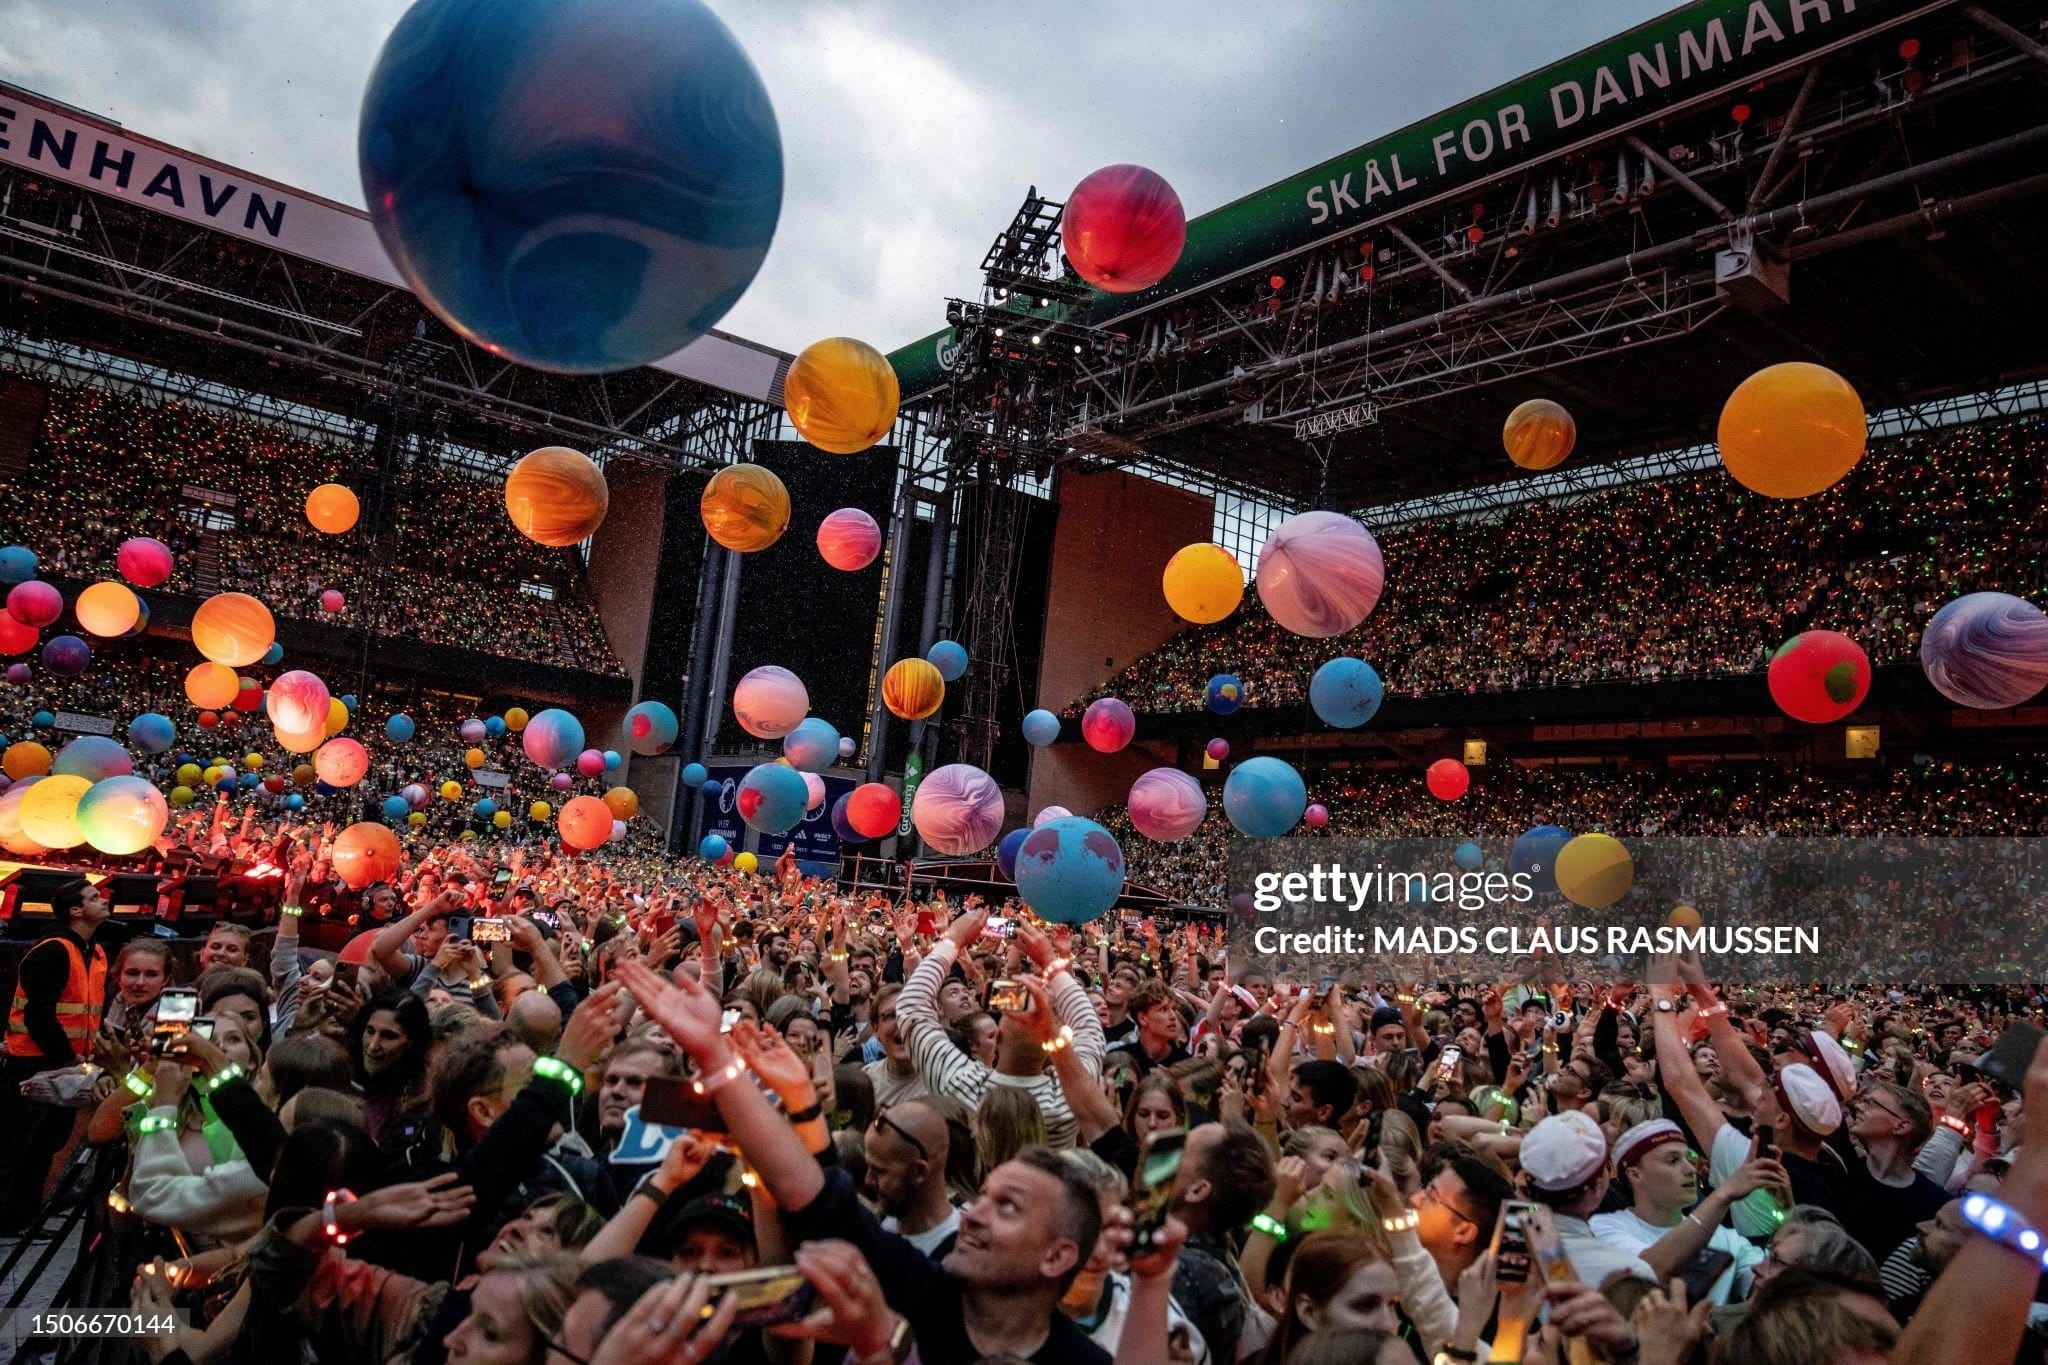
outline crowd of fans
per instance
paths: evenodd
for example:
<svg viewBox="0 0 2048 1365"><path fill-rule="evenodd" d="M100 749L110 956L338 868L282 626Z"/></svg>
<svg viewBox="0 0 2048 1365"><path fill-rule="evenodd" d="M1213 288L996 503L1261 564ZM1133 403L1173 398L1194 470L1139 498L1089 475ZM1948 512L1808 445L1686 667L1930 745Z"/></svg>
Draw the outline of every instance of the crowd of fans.
<svg viewBox="0 0 2048 1365"><path fill-rule="evenodd" d="M1443 520L1384 533L1386 590L1373 614L1356 630L1329 640L1288 633L1248 594L1244 606L1219 625L1184 629L1069 709L1077 711L1096 695L1117 695L1142 712L1198 711L1214 673L1238 675L1249 707L1302 706L1313 671L1339 654L1363 657L1379 671L1390 694L1470 693L1756 673L1784 641L1805 628L1836 629L1859 641L1875 666L1916 659L1920 627L1948 599L1983 588L2026 593L2042 585L2048 535L2032 512L2048 494L2048 436L2037 422L2011 420L1875 441L1861 464L1835 488L1791 503L1748 494L1718 469L1687 478L1615 488L1566 504L1536 503L1484 520Z"/></svg>
<svg viewBox="0 0 2048 1365"><path fill-rule="evenodd" d="M312 530L305 517L305 496L322 482L366 485L365 452L200 406L80 385L52 387L43 428L26 473L0 490L0 523L14 528L10 539L37 551L43 574L82 580L114 576L117 546L134 535L154 535L177 552L177 567L164 592L241 591L256 596L278 614L596 673L623 676L572 555L526 541L504 515L500 486L452 464L424 460L395 475L387 529L374 552L365 549L377 512L367 505L358 529L336 538ZM201 530L206 513L233 517L233 529ZM326 613L321 598L329 589L343 593L342 614ZM522 581L550 586L553 600L520 590ZM209 562L216 581L199 581Z"/></svg>
<svg viewBox="0 0 2048 1365"><path fill-rule="evenodd" d="M2048 1226L2048 1050L1999 1044L2044 1006L2036 987L1721 990L1681 960L1632 981L1589 979L1536 958L1510 979L1474 981L1366 961L1311 986L1230 965L1220 938L1198 927L1111 916L1075 929L920 889L856 895L785 865L756 876L694 862L558 857L534 847L420 843L393 883L339 887L322 837L269 823L251 832L288 876L275 928L217 927L199 946L113 937L101 894L81 881L51 897L62 926L26 954L0 1101L0 1231L34 1239L53 1155L75 1139L106 1189L105 1233L79 1253L119 1272L152 1362L693 1362L710 1360L1355 1362L1578 1361L1784 1365L2039 1360L2040 1229ZM340 895L359 903L361 940L339 957L305 947L297 912ZM60 985L106 953L105 1012L64 1013Z"/></svg>

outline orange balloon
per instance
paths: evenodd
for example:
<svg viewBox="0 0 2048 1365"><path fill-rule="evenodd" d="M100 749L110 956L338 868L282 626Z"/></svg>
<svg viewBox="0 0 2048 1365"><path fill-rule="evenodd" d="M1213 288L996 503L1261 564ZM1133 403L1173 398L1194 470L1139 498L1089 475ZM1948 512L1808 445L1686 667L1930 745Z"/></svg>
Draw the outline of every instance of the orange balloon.
<svg viewBox="0 0 2048 1365"><path fill-rule="evenodd" d="M9 745L0 757L0 768L11 781L18 781L26 777L48 774L53 758L47 747L34 741L19 741Z"/></svg>
<svg viewBox="0 0 2048 1365"><path fill-rule="evenodd" d="M350 826L336 837L331 858L333 869L350 889L360 890L374 882L389 879L396 875L400 864L400 847L395 833L381 824L361 822Z"/></svg>
<svg viewBox="0 0 2048 1365"><path fill-rule="evenodd" d="M274 737L279 745L288 752L295 754L312 753L322 746L327 737L323 725L317 725L308 730L296 732L287 731L281 727L273 726Z"/></svg>
<svg viewBox="0 0 2048 1365"><path fill-rule="evenodd" d="M81 626L87 633L104 638L126 635L139 621L141 608L139 600L131 590L119 583L107 581L92 584L79 593L74 603L74 610Z"/></svg>
<svg viewBox="0 0 2048 1365"><path fill-rule="evenodd" d="M700 514L709 534L717 544L741 554L764 550L782 536L791 516L791 504L787 488L775 473L758 464L739 463L723 467L707 482L700 499Z"/></svg>
<svg viewBox="0 0 2048 1365"><path fill-rule="evenodd" d="M617 786L607 791L602 799L612 816L619 820L631 820L637 816L639 809L639 800L636 792L628 786Z"/></svg>
<svg viewBox="0 0 2048 1365"><path fill-rule="evenodd" d="M602 846L610 837L614 814L603 800L586 795L573 797L563 805L557 819L558 829L564 844L572 849L589 850Z"/></svg>
<svg viewBox="0 0 2048 1365"><path fill-rule="evenodd" d="M308 521L317 530L326 534L335 535L346 533L356 525L360 514L360 504L356 494L346 486L336 483L318 485L308 494L305 510Z"/></svg>
<svg viewBox="0 0 2048 1365"><path fill-rule="evenodd" d="M206 662L195 666L188 674L185 685L185 692L192 705L206 709L215 709L230 706L236 701L240 691L240 680L233 669L220 663Z"/></svg>
<svg viewBox="0 0 2048 1365"><path fill-rule="evenodd" d="M1553 401L1539 398L1525 401L1510 412L1503 429L1503 444L1512 461L1520 467L1533 470L1548 470L1562 463L1571 453L1576 441L1576 422L1567 410Z"/></svg>
<svg viewBox="0 0 2048 1365"><path fill-rule="evenodd" d="M260 662L275 639L275 624L269 609L257 599L247 594L228 592L215 595L202 604L194 616L191 628L194 644L206 659L231 667L247 666Z"/></svg>
<svg viewBox="0 0 2048 1365"><path fill-rule="evenodd" d="M924 658L908 657L891 666L884 676L882 692L885 705L892 714L903 720L921 720L937 712L944 703L945 685L937 667Z"/></svg>
<svg viewBox="0 0 2048 1365"><path fill-rule="evenodd" d="M786 407L792 423L808 443L834 454L854 454L868 449L888 433L897 416L900 399L899 380L887 359L871 345L850 338L836 337L815 342L799 353L784 381Z"/></svg>
<svg viewBox="0 0 2048 1365"><path fill-rule="evenodd" d="M608 487L601 469L584 454L565 447L551 446L537 449L520 460L507 477L505 488L506 507L513 523L522 534L543 545L559 548L578 544L597 531L608 510Z"/></svg>
<svg viewBox="0 0 2048 1365"><path fill-rule="evenodd" d="M1843 377L1824 367L1803 361L1772 365L1747 378L1731 394L1719 419L1718 436L1721 456L1729 474L1746 487L1769 498L1790 499L1816 494L1838 483L1863 457L1867 440L1867 422L1861 398Z"/></svg>

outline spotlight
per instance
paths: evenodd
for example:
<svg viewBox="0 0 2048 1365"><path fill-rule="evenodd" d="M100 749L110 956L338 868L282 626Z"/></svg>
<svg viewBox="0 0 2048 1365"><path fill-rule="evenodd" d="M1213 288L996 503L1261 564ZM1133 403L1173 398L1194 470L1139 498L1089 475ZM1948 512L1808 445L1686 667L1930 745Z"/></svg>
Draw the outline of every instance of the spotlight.
<svg viewBox="0 0 2048 1365"><path fill-rule="evenodd" d="M1041 308L1049 307L1049 299L1042 297L1037 300L1037 306Z"/></svg>
<svg viewBox="0 0 2048 1365"><path fill-rule="evenodd" d="M1031 339L1032 344L1035 346L1041 345L1042 341L1042 335L1038 334L1034 334Z"/></svg>
<svg viewBox="0 0 2048 1365"><path fill-rule="evenodd" d="M1000 327L996 327L993 333L996 338L1000 338L1004 336L1004 328Z"/></svg>
<svg viewBox="0 0 2048 1365"><path fill-rule="evenodd" d="M1073 353L1077 355L1081 354L1083 349L1080 344L1076 343L1073 347Z"/></svg>
<svg viewBox="0 0 2048 1365"><path fill-rule="evenodd" d="M1000 288L995 289L994 297L999 301L1008 299L1008 289Z"/></svg>

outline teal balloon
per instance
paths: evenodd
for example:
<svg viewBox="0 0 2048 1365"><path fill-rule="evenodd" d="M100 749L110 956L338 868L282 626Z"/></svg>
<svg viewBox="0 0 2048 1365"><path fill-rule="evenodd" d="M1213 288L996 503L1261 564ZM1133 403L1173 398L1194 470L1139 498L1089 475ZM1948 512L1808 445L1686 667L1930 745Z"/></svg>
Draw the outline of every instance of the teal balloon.
<svg viewBox="0 0 2048 1365"><path fill-rule="evenodd" d="M1305 783L1297 771L1283 760L1261 755L1234 766L1225 782L1223 794L1224 811L1232 826L1249 837L1270 838L1285 834L1299 822L1308 804Z"/></svg>
<svg viewBox="0 0 2048 1365"><path fill-rule="evenodd" d="M795 827L803 818L808 802L809 788L802 774L793 768L779 763L767 763L753 768L742 779L735 797L735 807L747 825L763 833L782 834Z"/></svg>
<svg viewBox="0 0 2048 1365"><path fill-rule="evenodd" d="M966 673L970 657L963 646L953 640L940 640L933 645L926 657L938 670L943 680L948 683L956 682Z"/></svg>
<svg viewBox="0 0 2048 1365"><path fill-rule="evenodd" d="M283 661L284 649L280 642L273 641L261 659L261 663L266 666L275 666Z"/></svg>
<svg viewBox="0 0 2048 1365"><path fill-rule="evenodd" d="M1124 857L1114 837L1102 826L1085 818L1069 816L1049 821L1030 830L1016 853L1014 878L1022 901L1043 919L1075 926L1093 921L1109 910L1121 895L1125 878Z"/></svg>
<svg viewBox="0 0 2048 1365"><path fill-rule="evenodd" d="M603 753L603 769L607 772L616 772L623 766L623 756L616 751L606 749Z"/></svg>
<svg viewBox="0 0 2048 1365"><path fill-rule="evenodd" d="M388 256L421 300L464 338L506 359L553 372L608 373L648 365L682 349L717 323L753 281L774 236L783 197L783 150L769 94L741 45L709 8L693 0L419 0L398 20L369 77L358 122L358 161L365 204Z"/></svg>
<svg viewBox="0 0 2048 1365"><path fill-rule="evenodd" d="M1058 717L1047 710L1036 709L1024 715L1020 728L1025 741L1035 747L1043 747L1052 743L1058 738L1061 727Z"/></svg>
<svg viewBox="0 0 2048 1365"><path fill-rule="evenodd" d="M685 787L695 789L703 786L708 780L708 771L702 763L692 762L685 765L681 774L681 779Z"/></svg>
<svg viewBox="0 0 2048 1365"><path fill-rule="evenodd" d="M1384 700L1383 684L1375 669L1361 658L1339 657L1322 664L1311 680L1309 695L1312 709L1327 725L1342 729L1355 728L1370 722Z"/></svg>
<svg viewBox="0 0 2048 1365"><path fill-rule="evenodd" d="M638 703L628 711L625 724L630 748L636 753L647 756L663 753L676 742L679 728L678 720L672 709L662 702L650 700Z"/></svg>
<svg viewBox="0 0 2048 1365"><path fill-rule="evenodd" d="M489 797L478 800L474 808L474 814L478 819L487 820L494 816L498 808L496 802Z"/></svg>
<svg viewBox="0 0 2048 1365"><path fill-rule="evenodd" d="M108 737L88 735L78 737L62 747L56 755L51 768L52 775L65 775L81 777L94 784L114 776L129 776L133 771L133 759L124 746Z"/></svg>
<svg viewBox="0 0 2048 1365"><path fill-rule="evenodd" d="M392 716L386 721L385 732L388 739L397 743L409 742L413 738L416 731L416 725L412 718L400 712Z"/></svg>
<svg viewBox="0 0 2048 1365"><path fill-rule="evenodd" d="M385 798L381 807L384 818L393 823L404 821L411 810L410 805L402 795L392 795Z"/></svg>
<svg viewBox="0 0 2048 1365"><path fill-rule="evenodd" d="M1469 871L1479 870L1483 863L1483 851L1476 843L1469 841L1459 843L1454 853L1455 861L1460 868Z"/></svg>
<svg viewBox="0 0 2048 1365"><path fill-rule="evenodd" d="M508 728L502 716L494 715L485 719L486 735L493 738L501 737L506 733Z"/></svg>
<svg viewBox="0 0 2048 1365"><path fill-rule="evenodd" d="M699 856L706 861L715 863L724 859L729 851L730 845L724 837L715 833L705 835L700 842L698 850Z"/></svg>
<svg viewBox="0 0 2048 1365"><path fill-rule="evenodd" d="M0 583L12 585L32 580L36 577L38 562L35 553L23 545L14 545L0 549Z"/></svg>
<svg viewBox="0 0 2048 1365"><path fill-rule="evenodd" d="M55 722L54 714L46 710L39 710L32 715L32 724L40 728L46 728L53 727Z"/></svg>

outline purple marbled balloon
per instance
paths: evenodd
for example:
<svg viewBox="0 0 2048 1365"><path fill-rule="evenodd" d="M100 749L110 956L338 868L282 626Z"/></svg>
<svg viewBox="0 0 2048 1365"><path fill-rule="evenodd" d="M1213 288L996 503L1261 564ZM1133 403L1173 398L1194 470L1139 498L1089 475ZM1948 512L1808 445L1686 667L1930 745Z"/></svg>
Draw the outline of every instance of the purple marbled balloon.
<svg viewBox="0 0 2048 1365"><path fill-rule="evenodd" d="M1928 680L1941 694L1960 705L1987 710L2004 709L2025 703L2048 686L2048 613L2020 598L2000 592L1978 592L1962 596L1940 608L1926 627L1921 644L1921 663Z"/></svg>
<svg viewBox="0 0 2048 1365"><path fill-rule="evenodd" d="M1384 585L1384 559L1376 540L1362 524L1350 517L1330 511L1312 511L1287 519L1274 530L1260 553L1256 579L1260 598L1275 620L1294 633L1314 638L1326 638L1344 633L1361 623L1376 606Z"/></svg>
<svg viewBox="0 0 2048 1365"><path fill-rule="evenodd" d="M1074 814L1067 808L1055 804L1046 806L1037 813L1033 820L1033 828L1041 826L1055 819L1069 818Z"/></svg>
<svg viewBox="0 0 2048 1365"><path fill-rule="evenodd" d="M928 847L941 854L963 856L978 852L996 840L1001 828L1004 811L1002 793L992 778L985 771L968 764L950 764L938 768L925 776L912 801L912 823Z"/></svg>
<svg viewBox="0 0 2048 1365"><path fill-rule="evenodd" d="M1126 804L1132 824L1143 835L1158 842L1172 842L1188 837L1199 826L1207 811L1206 799L1199 782L1186 772L1171 766L1148 770L1134 782Z"/></svg>

